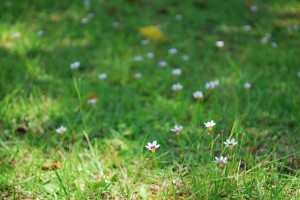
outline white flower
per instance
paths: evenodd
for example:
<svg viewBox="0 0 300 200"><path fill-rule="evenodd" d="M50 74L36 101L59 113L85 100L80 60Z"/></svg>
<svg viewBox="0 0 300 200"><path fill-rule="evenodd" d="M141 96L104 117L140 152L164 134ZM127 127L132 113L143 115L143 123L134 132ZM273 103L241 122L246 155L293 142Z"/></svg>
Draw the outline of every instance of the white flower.
<svg viewBox="0 0 300 200"><path fill-rule="evenodd" d="M202 99L203 98L203 94L202 91L197 91L193 93L193 98L199 100L197 99Z"/></svg>
<svg viewBox="0 0 300 200"><path fill-rule="evenodd" d="M276 42L271 42L271 46L274 48L278 48L276 47L278 46Z"/></svg>
<svg viewBox="0 0 300 200"><path fill-rule="evenodd" d="M155 153L155 151L158 147L159 148L160 145L156 143L158 142L156 141L152 142L154 143L148 143L145 147L153 153Z"/></svg>
<svg viewBox="0 0 300 200"><path fill-rule="evenodd" d="M219 48L223 48L224 46L224 41L216 41L216 46Z"/></svg>
<svg viewBox="0 0 300 200"><path fill-rule="evenodd" d="M113 28L116 29L120 28L120 26L119 22L113 22L112 25Z"/></svg>
<svg viewBox="0 0 300 200"><path fill-rule="evenodd" d="M246 89L250 89L251 88L251 84L247 82L244 84L244 88Z"/></svg>
<svg viewBox="0 0 300 200"><path fill-rule="evenodd" d="M183 55L182 58L184 61L188 61L189 60L189 56L187 55Z"/></svg>
<svg viewBox="0 0 300 200"><path fill-rule="evenodd" d="M179 14L178 13L175 17L175 19L179 21L180 20L182 19L182 16Z"/></svg>
<svg viewBox="0 0 300 200"><path fill-rule="evenodd" d="M142 76L142 74L140 73L135 73L134 76L135 79L140 79Z"/></svg>
<svg viewBox="0 0 300 200"><path fill-rule="evenodd" d="M67 128L66 128L63 126L62 126L56 129L56 131L57 133L62 134L65 132L66 132Z"/></svg>
<svg viewBox="0 0 300 200"><path fill-rule="evenodd" d="M96 104L97 102L97 98L92 98L87 100L89 101L86 103L91 104Z"/></svg>
<svg viewBox="0 0 300 200"><path fill-rule="evenodd" d="M244 25L243 28L244 31L250 31L252 28L252 26L250 25Z"/></svg>
<svg viewBox="0 0 300 200"><path fill-rule="evenodd" d="M172 87L173 92L174 91L178 91L183 89L183 86L181 84L177 83L178 84L173 84Z"/></svg>
<svg viewBox="0 0 300 200"><path fill-rule="evenodd" d="M300 78L300 72L298 72L298 78Z"/></svg>
<svg viewBox="0 0 300 200"><path fill-rule="evenodd" d="M72 69L76 69L80 67L80 62L76 61L72 63L71 62L70 67Z"/></svg>
<svg viewBox="0 0 300 200"><path fill-rule="evenodd" d="M141 43L142 45L146 45L150 44L150 40L146 39L144 40L142 40Z"/></svg>
<svg viewBox="0 0 300 200"><path fill-rule="evenodd" d="M175 125L173 129L169 129L176 134L178 137L180 133L183 128L183 126L179 125Z"/></svg>
<svg viewBox="0 0 300 200"><path fill-rule="evenodd" d="M219 80L216 80L208 82L205 84L205 88L208 89L213 89L219 85Z"/></svg>
<svg viewBox="0 0 300 200"><path fill-rule="evenodd" d="M137 56L135 56L134 59L135 62L139 62L143 60L143 56L139 55Z"/></svg>
<svg viewBox="0 0 300 200"><path fill-rule="evenodd" d="M154 53L150 52L149 51L146 55L147 58L152 59L154 57Z"/></svg>
<svg viewBox="0 0 300 200"><path fill-rule="evenodd" d="M42 30L38 30L36 33L36 35L41 36L43 36L44 35L44 31Z"/></svg>
<svg viewBox="0 0 300 200"><path fill-rule="evenodd" d="M159 67L166 67L167 66L167 62L165 61L160 61L159 63Z"/></svg>
<svg viewBox="0 0 300 200"><path fill-rule="evenodd" d="M91 0L84 0L83 3L84 3L84 7L87 9L90 8L90 4L91 6L90 1Z"/></svg>
<svg viewBox="0 0 300 200"><path fill-rule="evenodd" d="M215 161L214 162L219 164L219 167L223 168L226 163L228 162L228 158L226 157L220 156L220 158L216 157L215 156Z"/></svg>
<svg viewBox="0 0 300 200"><path fill-rule="evenodd" d="M212 131L213 126L217 125L216 124L213 120L212 121L204 123L205 127L208 128L209 131Z"/></svg>
<svg viewBox="0 0 300 200"><path fill-rule="evenodd" d="M19 32L14 32L12 35L13 38L16 39L20 37L21 37L21 33Z"/></svg>
<svg viewBox="0 0 300 200"><path fill-rule="evenodd" d="M181 71L182 73L181 69L174 69L173 68L172 73L174 76L178 76L181 75Z"/></svg>
<svg viewBox="0 0 300 200"><path fill-rule="evenodd" d="M99 79L103 79L102 80L107 78L107 74L103 73L101 74L99 74L98 77Z"/></svg>
<svg viewBox="0 0 300 200"><path fill-rule="evenodd" d="M268 42L271 37L271 34L270 33L266 33L265 35L261 40L262 43L264 44Z"/></svg>
<svg viewBox="0 0 300 200"><path fill-rule="evenodd" d="M93 13L88 13L88 18L90 19L94 17L96 15Z"/></svg>
<svg viewBox="0 0 300 200"><path fill-rule="evenodd" d="M251 5L253 6L250 6L249 10L250 8L250 11L255 12L258 10L257 6L255 5Z"/></svg>
<svg viewBox="0 0 300 200"><path fill-rule="evenodd" d="M233 147L234 146L239 143L237 142L236 142L234 138L233 139L229 140L231 139L227 139L226 142L223 143L227 146L225 147L229 147L231 150Z"/></svg>
<svg viewBox="0 0 300 200"><path fill-rule="evenodd" d="M169 54L173 55L176 54L178 53L176 52L178 52L176 48L172 48L170 49L169 50Z"/></svg>
<svg viewBox="0 0 300 200"><path fill-rule="evenodd" d="M85 17L81 19L81 23L83 24L86 24L89 20L89 19Z"/></svg>

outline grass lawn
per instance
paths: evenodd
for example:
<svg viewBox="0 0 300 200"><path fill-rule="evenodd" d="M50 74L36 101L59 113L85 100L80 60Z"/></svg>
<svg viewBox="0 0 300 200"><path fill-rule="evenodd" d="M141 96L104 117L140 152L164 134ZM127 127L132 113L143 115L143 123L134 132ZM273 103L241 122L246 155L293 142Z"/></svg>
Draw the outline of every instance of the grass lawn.
<svg viewBox="0 0 300 200"><path fill-rule="evenodd" d="M229 1L215 0L158 1L134 0L34 0L30 1L2 0L0 8L0 199L221 199L300 199L300 90L300 2L296 0L283 1L279 0L233 0Z"/></svg>

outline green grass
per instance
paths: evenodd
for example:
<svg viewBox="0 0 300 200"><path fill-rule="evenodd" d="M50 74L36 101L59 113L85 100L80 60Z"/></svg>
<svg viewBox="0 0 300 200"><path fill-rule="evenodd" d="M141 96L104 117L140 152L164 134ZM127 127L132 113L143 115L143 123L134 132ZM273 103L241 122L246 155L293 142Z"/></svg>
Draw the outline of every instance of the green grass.
<svg viewBox="0 0 300 200"><path fill-rule="evenodd" d="M6 199L300 199L299 161L300 129L299 60L300 30L289 30L287 26L300 24L299 16L300 4L297 0L283 1L277 0L253 1L258 8L257 12L250 12L245 1L235 0L230 2L217 0L201 1L143 1L107 1L103 3L92 0L89 8L84 7L83 1L21 1L3 0L0 12L0 198ZM167 43L153 43L141 45L143 38L137 31L140 27L159 24L168 39ZM41 170L44 163L61 162L63 168L55 170ZM231 157L223 170L214 161L215 156ZM146 144L155 140L161 145L154 155L145 148ZM203 123L213 119L217 124L209 136ZM197 90L203 91L205 100L201 102L193 101L192 94ZM185 126L179 138L169 130L176 124ZM231 152L223 143L229 138L235 138L238 142ZM205 89L205 82L219 79L220 85L212 90ZM95 105L89 105L87 101L90 95L95 93L99 99ZM170 89L174 83L181 83L184 89L175 93ZM69 64L75 61L82 62L78 70L71 70ZM95 14L85 25L79 21L90 13ZM271 34L271 39L265 45L260 42L267 32ZM68 129L64 134L57 134L55 129L63 125ZM172 76L173 68L179 68L183 71L179 77ZM224 49L218 49L214 43L219 40L225 41ZM178 49L177 55L169 55L168 50L174 47ZM165 68L157 67L160 61L167 61L169 65ZM142 62L133 61L136 55L145 56ZM244 31L242 27L248 23L253 27L250 31ZM152 51L156 56L150 60L144 55ZM109 76L102 81L97 77L103 72ZM248 91L242 86L248 81L252 86ZM133 78L136 72L143 73L140 79ZM37 36L37 30L44 30L44 36ZM182 21L174 19L177 14L183 15ZM113 28L113 22L119 22L119 28ZM270 45L273 41L279 45L276 49ZM190 58L187 62L181 58L186 54ZM19 38L12 37L15 32L21 33Z"/></svg>

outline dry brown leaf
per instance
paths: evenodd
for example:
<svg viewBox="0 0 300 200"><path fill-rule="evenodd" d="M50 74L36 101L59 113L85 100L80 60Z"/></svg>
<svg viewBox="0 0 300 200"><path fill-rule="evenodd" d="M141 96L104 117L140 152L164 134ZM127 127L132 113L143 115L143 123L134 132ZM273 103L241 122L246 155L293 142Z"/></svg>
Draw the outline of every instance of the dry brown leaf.
<svg viewBox="0 0 300 200"><path fill-rule="evenodd" d="M43 164L42 169L45 170L53 170L62 168L62 164L60 162L56 162L54 163L47 163Z"/></svg>

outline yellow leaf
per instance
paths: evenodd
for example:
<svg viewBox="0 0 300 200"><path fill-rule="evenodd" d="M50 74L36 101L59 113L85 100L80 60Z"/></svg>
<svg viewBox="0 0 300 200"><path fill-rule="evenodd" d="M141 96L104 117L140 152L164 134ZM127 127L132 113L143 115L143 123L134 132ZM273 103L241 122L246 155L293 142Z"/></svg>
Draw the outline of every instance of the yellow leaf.
<svg viewBox="0 0 300 200"><path fill-rule="evenodd" d="M147 26L143 27L142 27L138 29L139 33L144 37L147 39L148 39L153 42L165 42L167 41L166 37L162 31L156 26L152 25Z"/></svg>

